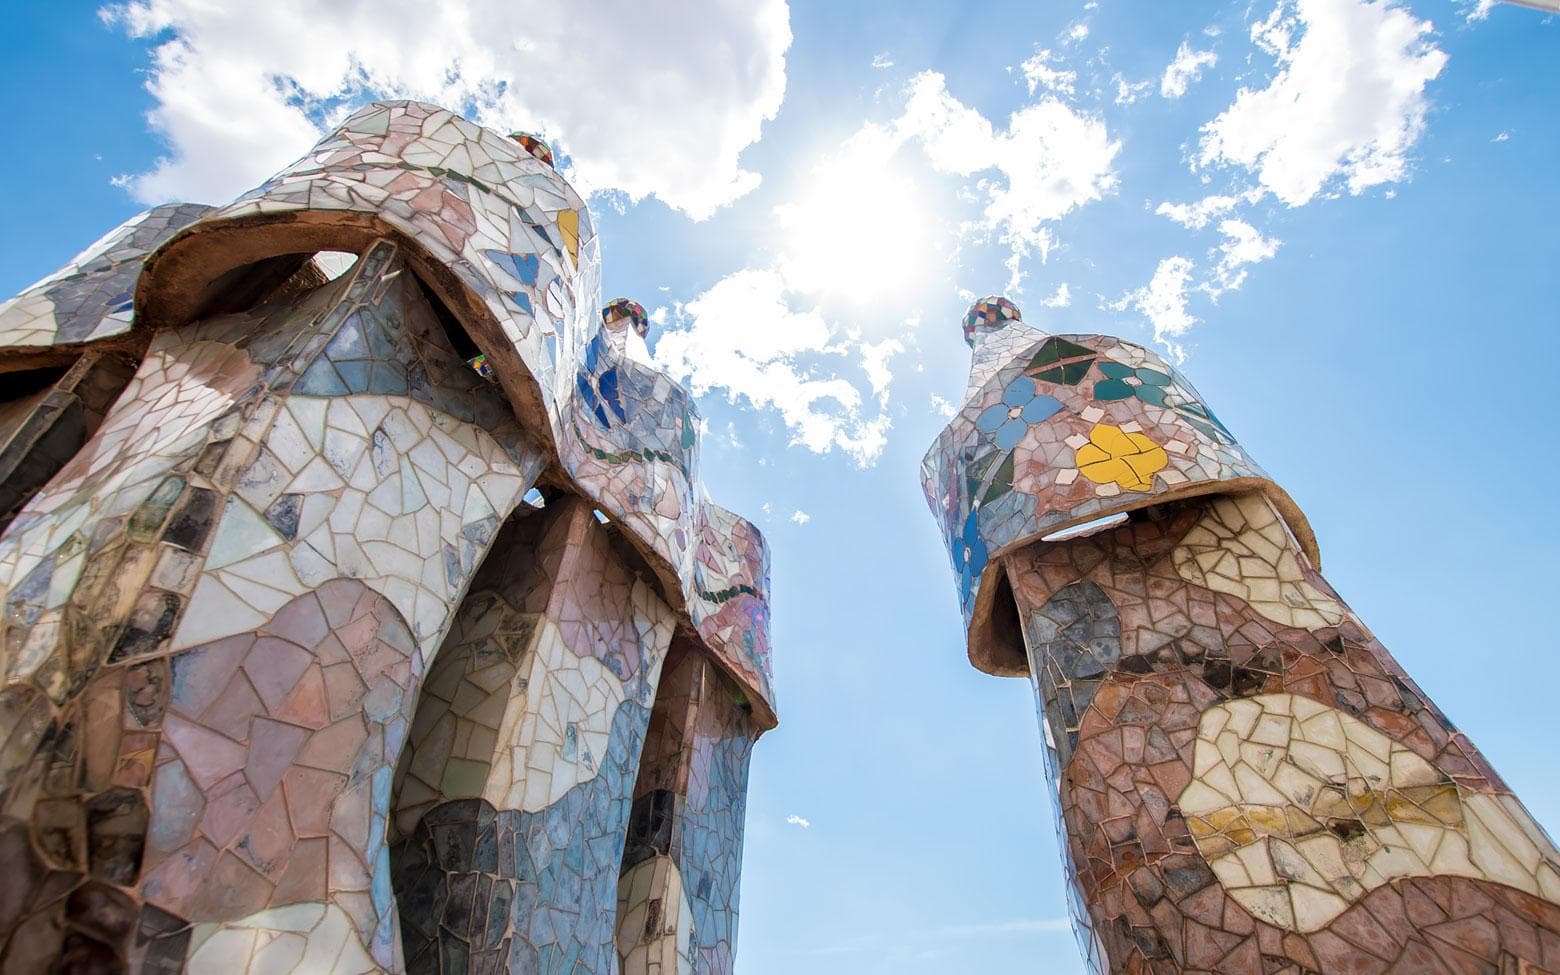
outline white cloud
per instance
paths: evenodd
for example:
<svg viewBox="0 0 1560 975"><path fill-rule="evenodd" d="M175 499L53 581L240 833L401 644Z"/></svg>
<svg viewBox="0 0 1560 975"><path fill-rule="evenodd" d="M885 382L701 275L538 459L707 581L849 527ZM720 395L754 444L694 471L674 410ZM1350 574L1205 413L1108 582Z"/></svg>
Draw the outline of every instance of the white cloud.
<svg viewBox="0 0 1560 975"><path fill-rule="evenodd" d="M1129 105L1137 101L1146 95L1153 85L1152 79L1148 79L1138 82L1129 82L1122 73L1116 72L1112 79L1118 88L1114 99L1116 105Z"/></svg>
<svg viewBox="0 0 1560 975"><path fill-rule="evenodd" d="M1501 131L1490 140L1497 143L1509 141L1511 137L1511 131Z"/></svg>
<svg viewBox="0 0 1560 975"><path fill-rule="evenodd" d="M915 180L895 158L911 134L894 126L867 123L831 152L818 156L797 185L797 195L774 207L775 250L768 266L751 266L727 275L698 298L677 309L675 325L657 341L656 362L675 376L687 379L695 395L721 390L730 402L745 400L753 410L774 410L786 426L792 441L820 454L840 450L862 467L873 464L886 445L894 359L907 351L901 337L915 330L917 319L905 319L898 334L864 336L853 319L927 284L936 248L932 232L938 225ZM872 246L840 228L873 228ZM840 327L830 316L844 313L849 327Z"/></svg>
<svg viewBox="0 0 1560 975"><path fill-rule="evenodd" d="M964 176L995 169L1003 179L981 181L976 188L985 195L984 225L1010 247L1008 291L1017 292L1022 278L1019 268L1022 259L1036 250L1045 256L1054 240L1047 225L1114 189L1117 179L1112 165L1122 145L1110 138L1104 119L1074 109L1052 96L1045 96L1011 114L1006 131L996 131L988 119L950 94L943 75L926 71L912 79L907 107L894 126L903 137L918 136L935 170Z"/></svg>
<svg viewBox="0 0 1560 975"><path fill-rule="evenodd" d="M1087 22L1080 20L1068 26L1064 32L1063 38L1066 43L1077 43L1089 37L1090 29Z"/></svg>
<svg viewBox="0 0 1560 975"><path fill-rule="evenodd" d="M934 170L966 176L995 165L988 155L996 149L997 137L989 120L951 95L947 90L944 75L928 71L914 75L907 87L908 97L904 111L890 126L901 144L912 138L919 138Z"/></svg>
<svg viewBox="0 0 1560 975"><path fill-rule="evenodd" d="M1102 119L1079 113L1051 97L1014 112L996 158L997 167L1007 178L1006 185L992 186L986 214L989 223L1003 228L1002 239L1012 247L1016 256L1027 254L1031 248L1047 252L1054 238L1044 225L1058 220L1074 209L1101 198L1117 184L1112 166L1121 144L1110 139ZM1016 260L1010 263L1010 270L1017 276ZM1016 290L1017 280L1009 285Z"/></svg>
<svg viewBox="0 0 1560 975"><path fill-rule="evenodd" d="M1152 278L1147 285L1126 293L1118 300L1107 305L1111 310L1122 311L1133 308L1149 320L1153 327L1155 340L1167 346L1179 356L1180 348L1173 340L1188 331L1199 320L1188 312L1186 307L1193 266L1189 257L1173 256L1160 261Z"/></svg>
<svg viewBox="0 0 1560 975"><path fill-rule="evenodd" d="M1201 287L1212 298L1216 299L1226 291L1238 289L1246 281L1247 266L1271 259L1276 253L1281 241L1264 237L1250 224L1238 219L1227 219L1220 222L1219 229L1225 239L1218 247L1219 256L1213 271L1213 279Z"/></svg>
<svg viewBox="0 0 1560 975"><path fill-rule="evenodd" d="M816 309L793 311L783 274L772 268L747 268L722 278L714 286L679 309L677 326L663 333L656 346L655 362L674 376L686 380L695 396L721 389L732 403L744 398L753 408L778 411L794 442L820 454L840 449L862 467L874 462L883 449L891 419L883 412L873 417L863 416L861 391L852 382L834 373L830 364L842 361L852 346Z"/></svg>
<svg viewBox="0 0 1560 975"><path fill-rule="evenodd" d="M935 393L930 395L930 405L933 412L941 416L951 418L957 411L957 406L943 397Z"/></svg>
<svg viewBox="0 0 1560 975"><path fill-rule="evenodd" d="M873 392L878 398L880 407L887 407L889 389L893 376L887 361L895 355L903 354L905 350L904 344L897 339L890 337L874 343L862 343L861 348L861 367L867 376Z"/></svg>
<svg viewBox="0 0 1560 975"><path fill-rule="evenodd" d="M1041 300L1042 306L1050 308L1064 308L1069 306L1072 300L1069 285L1065 282L1059 284L1056 291L1050 296Z"/></svg>
<svg viewBox="0 0 1560 975"><path fill-rule="evenodd" d="M346 0L325 4L303 0L271 0L263 5L210 3L205 0L137 0L103 9L104 19L155 45L146 86L155 103L148 116L152 129L168 142L169 154L127 182L132 195L146 203L178 198L223 202L255 185L306 150L330 120L374 97L414 97L465 108L482 124L543 131L572 160L571 176L582 189L619 191L634 200L651 194L699 220L757 186L760 177L741 168L740 156L779 110L785 89L785 57L791 38L786 0L704 0L666 5L619 2L575 5L558 0ZM610 66L626 56L631 66L616 70Z"/></svg>
<svg viewBox="0 0 1560 975"><path fill-rule="evenodd" d="M1152 321L1156 339L1180 355L1180 347L1172 340L1186 332L1198 320L1186 310L1189 289L1195 289L1216 302L1223 293L1240 288L1247 278L1249 266L1274 258L1282 241L1264 235L1248 221L1230 215L1238 206L1261 200L1262 190L1256 189L1232 195L1212 195L1190 203L1159 203L1154 212L1190 230L1202 230L1215 222L1223 240L1209 252L1210 271L1204 281L1192 284L1193 262L1187 257L1174 257L1161 261L1150 284L1130 292L1105 306L1118 311L1133 307Z"/></svg>
<svg viewBox="0 0 1560 975"><path fill-rule="evenodd" d="M1252 203L1261 197L1261 190L1238 195L1211 195L1195 202L1183 204L1161 202L1154 212L1166 217L1188 229L1203 229L1214 219L1230 212L1242 202Z"/></svg>
<svg viewBox="0 0 1560 975"><path fill-rule="evenodd" d="M885 123L865 123L836 149L803 169L797 195L773 209L778 233L771 263L730 273L688 304L675 306L657 340L655 362L700 395L719 391L731 402L777 413L793 442L818 453L842 452L862 467L873 464L886 446L894 357L905 354L914 321L905 321L898 332L863 338L860 327L842 328L830 316L851 303L875 307L931 280L942 226L902 148L918 143L933 171L966 179L960 197L980 211L958 227L958 235L1000 242L1009 249L1010 291L1017 291L1021 258L1051 246L1053 223L1115 188L1114 160L1120 150L1100 117L1071 108L1049 92L1010 115L1003 129L949 93L942 75L925 71L909 81L901 114ZM862 248L859 236L840 232L841 227L873 227L874 245ZM1064 286L1050 300L1071 300Z"/></svg>
<svg viewBox="0 0 1560 975"><path fill-rule="evenodd" d="M1167 348L1178 358L1184 358L1184 352L1177 340L1200 321L1187 308L1193 290L1215 301L1226 292L1240 288L1246 280L1249 266L1273 259L1282 241L1265 236L1249 223L1241 219L1227 218L1219 222L1218 229L1224 240L1208 254L1213 268L1205 281L1194 282L1194 262L1186 256L1173 256L1160 260L1149 283L1128 292L1114 301L1104 303L1104 307L1117 311L1134 310L1147 319L1153 328L1154 340ZM1195 227L1202 227L1208 222L1205 218Z"/></svg>
<svg viewBox="0 0 1560 975"><path fill-rule="evenodd" d="M1387 0L1282 0L1268 18L1251 26L1252 41L1275 58L1278 71L1265 89L1242 88L1229 108L1202 128L1198 165L1234 165L1253 171L1261 185L1291 207L1305 204L1321 192L1337 192L1339 184L1352 194L1406 177L1409 153L1423 131L1427 109L1426 86L1443 69L1448 57L1428 38L1433 26Z"/></svg>
<svg viewBox="0 0 1560 975"><path fill-rule="evenodd" d="M663 327L668 319L668 310L666 306L659 306L649 313L649 319L651 323L658 327Z"/></svg>
<svg viewBox="0 0 1560 975"><path fill-rule="evenodd" d="M795 510L790 517L790 521L798 526L805 525L811 520L811 516L806 512L802 510Z"/></svg>
<svg viewBox="0 0 1560 975"><path fill-rule="evenodd" d="M1469 24L1486 20L1495 6L1496 0L1459 0L1458 5L1464 12L1465 19Z"/></svg>
<svg viewBox="0 0 1560 975"><path fill-rule="evenodd" d="M1050 50L1040 50L1020 64L1020 68L1026 80L1029 95L1035 95L1037 88L1072 96L1075 92L1076 72L1053 67L1052 63L1054 56Z"/></svg>
<svg viewBox="0 0 1560 975"><path fill-rule="evenodd" d="M1171 63L1167 66L1160 83L1160 92L1163 97L1170 99L1181 98L1187 91L1191 84L1199 80L1204 69L1215 66L1218 59L1214 51L1193 51L1183 39Z"/></svg>
<svg viewBox="0 0 1560 975"><path fill-rule="evenodd" d="M932 231L937 225L936 215L918 182L895 158L907 137L886 126L866 123L833 151L819 156L806 170L807 178L798 182L795 196L774 208L774 225L780 232L778 266L792 290L860 307L903 298L911 289L924 282L933 263ZM871 246L864 246L862 235L849 230L871 228Z"/></svg>
<svg viewBox="0 0 1560 975"><path fill-rule="evenodd" d="M909 80L903 112L887 123L866 123L814 168L801 198L776 207L776 222L787 236L778 265L792 289L810 294L877 300L927 276L920 266L933 247L926 231L937 223L918 183L898 167L896 157L904 145L918 141L935 172L978 179L964 188L964 195L983 204L981 216L963 229L993 235L1010 248L1008 291L1019 292L1021 260L1037 250L1043 257L1054 242L1050 225L1077 208L1100 199L1117 185L1113 165L1122 145L1110 138L1104 119L1072 108L1050 93L1012 113L1004 130L948 92L943 74L924 71ZM875 246L864 249L853 235L839 233L839 225L873 226Z"/></svg>
<svg viewBox="0 0 1560 975"><path fill-rule="evenodd" d="M888 52L882 52L875 55L871 61L871 66L876 69L886 69L894 66L894 62Z"/></svg>
<svg viewBox="0 0 1560 975"><path fill-rule="evenodd" d="M809 820L797 815L793 814L786 817L786 823L790 825L798 826L804 829L810 828L811 824Z"/></svg>

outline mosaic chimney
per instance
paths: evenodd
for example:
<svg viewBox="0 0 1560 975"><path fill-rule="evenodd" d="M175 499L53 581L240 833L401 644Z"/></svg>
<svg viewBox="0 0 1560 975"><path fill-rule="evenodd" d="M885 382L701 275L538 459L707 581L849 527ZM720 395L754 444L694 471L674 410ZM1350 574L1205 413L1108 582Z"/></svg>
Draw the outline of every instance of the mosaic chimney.
<svg viewBox="0 0 1560 975"><path fill-rule="evenodd" d="M972 665L989 674L1027 679L1033 687L1078 940L1089 969L1102 972L1532 972L1552 970L1560 954L1560 853L1486 760L1421 690L1321 575L1317 543L1301 509L1257 464L1181 372L1147 348L1103 335L1052 335L1026 324L1010 302L990 297L974 305L963 325L974 354L965 402L923 460L923 490L948 547Z"/></svg>
<svg viewBox="0 0 1560 975"><path fill-rule="evenodd" d="M160 206L114 230L71 264L0 307L0 743L0 856L9 876L0 911L0 968L7 972L732 972L748 771L754 741L776 724L770 665L767 544L754 525L705 498L698 476L698 415L689 392L609 339L613 329L644 327L643 308L616 302L601 316L598 243L587 208L535 136L506 137L431 105L397 100L356 111L295 164L225 207Z"/></svg>

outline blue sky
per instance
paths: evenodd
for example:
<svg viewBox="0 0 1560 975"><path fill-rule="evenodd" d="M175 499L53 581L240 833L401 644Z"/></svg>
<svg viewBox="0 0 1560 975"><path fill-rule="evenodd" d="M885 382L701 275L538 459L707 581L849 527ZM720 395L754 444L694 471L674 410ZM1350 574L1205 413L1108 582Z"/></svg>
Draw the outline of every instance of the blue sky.
<svg viewBox="0 0 1560 975"><path fill-rule="evenodd" d="M605 291L637 297L661 321L650 337L658 359L694 385L707 420L704 478L715 498L761 523L773 546L774 647L782 724L754 752L738 968L744 974L1076 971L1029 686L977 674L966 662L946 557L917 485L918 461L962 391L968 360L957 326L970 297L1006 291L1031 322L1056 331L1106 331L1169 349L1244 443L1310 514L1330 580L1551 830L1560 827L1554 687L1560 676L1553 617L1560 406L1551 385L1560 345L1554 262L1560 250L1560 19L1525 8L1448 0L1254 0L1231 4L908 2L882 5L703 0L648 19L629 6L469 1L311 4L278 0L250 20L181 0L157 0L103 17L93 3L16 5L1 43L0 84L14 115L2 172L10 212L0 231L0 292L15 293L142 206L174 195L221 203L300 153L332 115L378 92L433 97L502 125L544 129L591 200L603 242Z"/></svg>

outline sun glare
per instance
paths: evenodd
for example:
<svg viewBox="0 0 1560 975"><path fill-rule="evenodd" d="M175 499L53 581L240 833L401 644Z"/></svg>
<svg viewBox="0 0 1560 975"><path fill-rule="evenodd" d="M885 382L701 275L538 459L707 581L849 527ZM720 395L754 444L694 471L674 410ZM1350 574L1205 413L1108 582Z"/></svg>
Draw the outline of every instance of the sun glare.
<svg viewBox="0 0 1560 975"><path fill-rule="evenodd" d="M815 166L793 202L775 208L781 236L781 264L789 286L796 290L859 304L884 300L919 290L930 266L932 216L924 194L913 179L898 169L888 153L847 146L845 151Z"/></svg>

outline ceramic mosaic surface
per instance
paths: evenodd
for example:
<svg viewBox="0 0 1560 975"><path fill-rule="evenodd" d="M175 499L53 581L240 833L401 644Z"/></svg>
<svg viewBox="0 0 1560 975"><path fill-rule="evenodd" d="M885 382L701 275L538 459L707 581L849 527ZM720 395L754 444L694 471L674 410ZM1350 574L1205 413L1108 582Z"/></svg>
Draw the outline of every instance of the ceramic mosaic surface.
<svg viewBox="0 0 1560 975"><path fill-rule="evenodd" d="M618 942L630 972L679 971L723 971L731 969L735 945L740 856L749 760L754 734L751 716L736 685L704 657L677 646L668 661L641 760L624 858ZM692 927L679 920L686 912Z"/></svg>
<svg viewBox="0 0 1560 975"><path fill-rule="evenodd" d="M703 498L696 474L695 413L690 396L671 380L625 355L621 331L604 327L599 307L599 245L582 200L555 171L516 141L442 110L415 102L390 102L363 108L284 172L175 237L150 262L137 291L150 326L171 327L192 315L211 286L222 282L205 264L219 255L249 260L353 244L358 250L383 227L405 236L407 260L462 321L510 401L528 423L550 427L549 449L577 489L623 526L717 651L749 689L757 707L773 724L767 642L750 628L763 623L763 610L747 603L767 586L767 553L749 525Z"/></svg>
<svg viewBox="0 0 1560 975"><path fill-rule="evenodd" d="M603 322L610 331L628 327L643 340L647 336L650 322L644 307L631 299L621 297L611 300L603 309Z"/></svg>
<svg viewBox="0 0 1560 975"><path fill-rule="evenodd" d="M553 153L548 143L538 135L521 131L511 132L510 137L535 157L550 166L554 163Z"/></svg>
<svg viewBox="0 0 1560 975"><path fill-rule="evenodd" d="M1031 539L1118 512L1172 498L1220 490L1261 489L1273 498L1314 562L1314 542L1303 515L1235 440L1186 379L1157 355L1142 347L1104 336L1051 336L1023 324L1019 310L1004 298L990 297L974 304L963 325L974 352L964 407L939 436L922 463L923 489L943 530L953 563L959 600L967 625L989 616L990 583L997 575L1001 555ZM1002 663L986 653L983 634L974 633L971 657L982 668L1001 672Z"/></svg>
<svg viewBox="0 0 1560 975"><path fill-rule="evenodd" d="M1305 521L1180 375L1146 350L1101 336L1042 334L1013 315L976 330L969 398L925 461L927 499L946 534L975 664L993 673L1029 676L1035 693L1081 950L1092 970L1117 972L1535 972L1560 970L1560 852L1475 748L1424 695L1320 575Z"/></svg>
<svg viewBox="0 0 1560 975"><path fill-rule="evenodd" d="M753 741L775 723L770 688L766 545L753 525L705 500L697 483L696 415L688 395L633 354L644 333L623 301L599 312L597 245L584 205L535 149L427 105L398 101L361 110L294 166L227 208L161 207L115 231L63 270L0 308L0 367L17 393L0 406L0 469L11 506L0 542L0 847L13 879L0 903L0 971L599 972L654 970L618 920L631 914L683 947L679 971L732 971L747 764ZM684 839L659 877L682 877L669 915L639 876L633 823L644 776L663 784ZM334 280L309 256L324 250L357 256ZM685 748L665 744L669 714L688 715Z"/></svg>
<svg viewBox="0 0 1560 975"><path fill-rule="evenodd" d="M133 317L133 293L145 257L174 233L214 209L200 204L166 204L137 215L109 232L64 267L0 305L0 348L12 352L68 345L108 338L128 331Z"/></svg>

